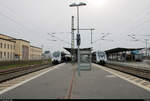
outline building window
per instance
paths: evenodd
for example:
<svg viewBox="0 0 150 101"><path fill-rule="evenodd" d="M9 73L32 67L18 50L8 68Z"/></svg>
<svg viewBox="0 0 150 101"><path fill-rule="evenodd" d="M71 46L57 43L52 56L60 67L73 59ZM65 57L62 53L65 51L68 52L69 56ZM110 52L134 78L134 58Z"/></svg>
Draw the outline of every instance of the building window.
<svg viewBox="0 0 150 101"><path fill-rule="evenodd" d="M12 51L10 54L10 59L12 59Z"/></svg>
<svg viewBox="0 0 150 101"><path fill-rule="evenodd" d="M2 59L2 52L0 52L0 59Z"/></svg>
<svg viewBox="0 0 150 101"><path fill-rule="evenodd" d="M8 45L8 50L9 48L9 43Z"/></svg>
<svg viewBox="0 0 150 101"><path fill-rule="evenodd" d="M7 58L9 59L9 51L7 54Z"/></svg>
<svg viewBox="0 0 150 101"><path fill-rule="evenodd" d="M4 52L4 56L6 59L6 52Z"/></svg>
<svg viewBox="0 0 150 101"><path fill-rule="evenodd" d="M6 42L4 45L4 48L6 48Z"/></svg>
<svg viewBox="0 0 150 101"><path fill-rule="evenodd" d="M10 46L11 48L12 50L12 45Z"/></svg>
<svg viewBox="0 0 150 101"><path fill-rule="evenodd" d="M0 47L1 49L3 44L1 43L0 43Z"/></svg>
<svg viewBox="0 0 150 101"><path fill-rule="evenodd" d="M13 51L13 59L15 59L15 53Z"/></svg>

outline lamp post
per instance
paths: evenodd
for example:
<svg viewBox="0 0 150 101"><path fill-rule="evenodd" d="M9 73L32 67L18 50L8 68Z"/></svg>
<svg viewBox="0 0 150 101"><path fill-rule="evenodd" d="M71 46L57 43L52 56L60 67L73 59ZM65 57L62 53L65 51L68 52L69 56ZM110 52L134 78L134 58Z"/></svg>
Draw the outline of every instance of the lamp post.
<svg viewBox="0 0 150 101"><path fill-rule="evenodd" d="M148 59L148 45L147 45L149 40L150 40L150 39L145 39L144 39L146 43L146 59Z"/></svg>
<svg viewBox="0 0 150 101"><path fill-rule="evenodd" d="M77 7L77 40L78 52L77 51L78 55L78 74L80 77L80 51L79 47L81 42L81 40L79 32L79 6L85 6L86 4L87 3L80 2L79 4L73 3L70 5L68 6L73 7Z"/></svg>

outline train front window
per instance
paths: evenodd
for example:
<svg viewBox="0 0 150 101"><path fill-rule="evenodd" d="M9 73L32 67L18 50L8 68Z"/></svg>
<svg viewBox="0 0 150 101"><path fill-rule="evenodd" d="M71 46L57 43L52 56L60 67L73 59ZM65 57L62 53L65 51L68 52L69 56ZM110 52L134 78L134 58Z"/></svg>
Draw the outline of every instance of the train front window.
<svg viewBox="0 0 150 101"><path fill-rule="evenodd" d="M98 56L100 57L104 57L104 53L100 52L98 52Z"/></svg>
<svg viewBox="0 0 150 101"><path fill-rule="evenodd" d="M54 52L53 55L53 57L59 57L60 56L60 52Z"/></svg>

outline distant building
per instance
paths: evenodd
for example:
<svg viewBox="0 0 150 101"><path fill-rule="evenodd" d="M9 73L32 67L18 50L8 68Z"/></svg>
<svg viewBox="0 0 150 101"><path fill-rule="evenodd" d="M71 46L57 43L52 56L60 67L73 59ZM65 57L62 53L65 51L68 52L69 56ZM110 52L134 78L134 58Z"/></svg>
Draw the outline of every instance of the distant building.
<svg viewBox="0 0 150 101"><path fill-rule="evenodd" d="M8 40L12 37L8 37L0 34L0 61L7 60L13 60L15 56L15 52L16 46L15 48L16 44L15 46L16 42L12 40Z"/></svg>
<svg viewBox="0 0 150 101"><path fill-rule="evenodd" d="M42 59L42 49L38 47L32 46L30 46L30 60L38 60Z"/></svg>
<svg viewBox="0 0 150 101"><path fill-rule="evenodd" d="M111 49L105 51L107 55L108 60L121 61L142 61L143 57L143 55L138 51L140 51L144 48L121 48L120 47Z"/></svg>
<svg viewBox="0 0 150 101"><path fill-rule="evenodd" d="M49 51L45 51L42 56L43 59L51 59L51 52Z"/></svg>
<svg viewBox="0 0 150 101"><path fill-rule="evenodd" d="M146 48L143 49L139 52L142 53L144 57L145 55L146 57ZM147 56L150 57L150 48L148 48L147 51Z"/></svg>
<svg viewBox="0 0 150 101"><path fill-rule="evenodd" d="M32 46L31 46L29 41L21 39L17 39L6 35L0 34L0 61L4 61L8 60L6 61L15 60L37 60L41 59L42 49L38 47Z"/></svg>

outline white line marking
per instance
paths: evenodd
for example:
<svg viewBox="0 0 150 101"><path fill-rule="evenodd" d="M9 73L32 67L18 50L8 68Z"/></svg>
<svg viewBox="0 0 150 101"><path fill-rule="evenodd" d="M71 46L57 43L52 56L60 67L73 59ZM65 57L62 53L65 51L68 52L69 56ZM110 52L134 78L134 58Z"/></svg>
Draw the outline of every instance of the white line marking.
<svg viewBox="0 0 150 101"><path fill-rule="evenodd" d="M0 95L8 91L20 86L20 85L24 85L23 84L28 82L32 80L45 74L45 73L49 73L48 72L57 68L65 64L66 63L62 63L62 64L57 65L52 68L51 68L48 70L37 75L32 77L31 78L21 82L17 84L7 88L1 91L0 90Z"/></svg>
<svg viewBox="0 0 150 101"><path fill-rule="evenodd" d="M98 65L100 65L94 64L95 66L108 72L110 73L117 76L117 77L121 78L129 82L136 85L142 88L144 88L146 90L150 92L150 88L146 87L138 83L137 83L131 80L128 79L126 78L117 74L109 70L104 69L104 67ZM105 68L106 68L106 67Z"/></svg>

